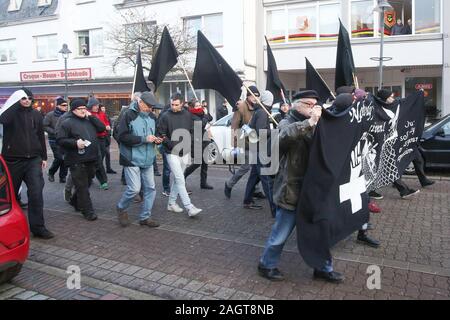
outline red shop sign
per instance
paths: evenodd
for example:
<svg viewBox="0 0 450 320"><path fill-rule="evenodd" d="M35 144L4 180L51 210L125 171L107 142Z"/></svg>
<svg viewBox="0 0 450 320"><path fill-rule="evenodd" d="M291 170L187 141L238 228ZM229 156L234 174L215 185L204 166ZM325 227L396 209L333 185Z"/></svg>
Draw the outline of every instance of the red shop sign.
<svg viewBox="0 0 450 320"><path fill-rule="evenodd" d="M416 84L416 87L415 85L416 90L424 89L425 90L432 90L433 88L433 84Z"/></svg>

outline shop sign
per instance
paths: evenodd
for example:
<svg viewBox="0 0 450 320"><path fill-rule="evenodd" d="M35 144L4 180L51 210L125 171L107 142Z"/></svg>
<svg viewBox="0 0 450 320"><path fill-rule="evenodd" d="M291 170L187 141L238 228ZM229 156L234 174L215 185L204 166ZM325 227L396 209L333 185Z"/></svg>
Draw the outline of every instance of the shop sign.
<svg viewBox="0 0 450 320"><path fill-rule="evenodd" d="M65 70L52 70L50 71L42 71L20 72L20 78L22 82L34 82L57 81L65 81ZM67 77L69 81L84 80L88 80L92 79L92 73L91 68L82 68L78 69L69 69L67 73Z"/></svg>

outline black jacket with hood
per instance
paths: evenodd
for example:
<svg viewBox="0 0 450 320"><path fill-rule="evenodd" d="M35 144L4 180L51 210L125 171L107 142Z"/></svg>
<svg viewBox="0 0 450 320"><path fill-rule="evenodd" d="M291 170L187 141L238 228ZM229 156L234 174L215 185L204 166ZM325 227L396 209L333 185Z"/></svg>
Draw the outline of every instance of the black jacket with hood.
<svg viewBox="0 0 450 320"><path fill-rule="evenodd" d="M32 159L37 157L41 157L43 161L47 161L47 153L43 123L43 119L40 113L31 107L22 107L19 101L12 106L0 116L0 123L3 124L3 147L2 154L5 159L11 161L21 159Z"/></svg>
<svg viewBox="0 0 450 320"><path fill-rule="evenodd" d="M64 161L70 166L79 163L93 162L98 160L99 144L98 146L97 133L105 132L106 128L105 125L98 119L96 117L90 116L86 118L80 118L71 112L61 124L61 125L57 130L57 142L64 150ZM86 148L84 153L80 154L77 146L77 142L79 139L86 140L92 143L90 146Z"/></svg>

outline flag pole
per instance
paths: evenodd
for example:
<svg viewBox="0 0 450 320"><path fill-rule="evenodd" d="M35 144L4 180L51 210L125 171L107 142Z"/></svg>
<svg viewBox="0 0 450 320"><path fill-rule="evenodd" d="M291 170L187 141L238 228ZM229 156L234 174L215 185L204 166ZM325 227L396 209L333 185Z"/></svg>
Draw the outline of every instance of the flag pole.
<svg viewBox="0 0 450 320"><path fill-rule="evenodd" d="M356 89L359 89L359 84L357 76L353 73L352 72L354 82Z"/></svg>
<svg viewBox="0 0 450 320"><path fill-rule="evenodd" d="M133 85L131 94L131 98L133 101L134 96L136 83L137 75L137 71L138 63L136 58L136 60L135 69ZM141 48L139 45L138 50L140 52L141 52Z"/></svg>
<svg viewBox="0 0 450 320"><path fill-rule="evenodd" d="M284 104L286 104L287 103L285 95L283 89L280 89L281 94Z"/></svg>
<svg viewBox="0 0 450 320"><path fill-rule="evenodd" d="M188 81L192 91L193 91L193 94L196 100L199 101L199 100L196 94L195 90L189 77L186 69L182 61L181 60L180 58L179 60L178 60L182 68L187 79L187 81Z"/></svg>
<svg viewBox="0 0 450 320"><path fill-rule="evenodd" d="M249 93L255 98L257 102L267 114L272 121L278 126L279 123L276 121L272 115L261 102L259 98L255 96L253 92L251 91L247 85L243 84L243 85L246 89L248 93Z"/></svg>

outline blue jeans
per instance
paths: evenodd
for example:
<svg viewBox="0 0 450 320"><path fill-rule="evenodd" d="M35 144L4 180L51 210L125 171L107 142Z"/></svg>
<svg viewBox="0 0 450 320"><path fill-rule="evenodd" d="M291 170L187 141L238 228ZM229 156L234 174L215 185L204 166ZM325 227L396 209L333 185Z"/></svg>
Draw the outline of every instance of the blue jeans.
<svg viewBox="0 0 450 320"><path fill-rule="evenodd" d="M169 164L167 160L167 155L161 147L160 151L162 155L163 159L163 169L162 180L164 192L170 193L170 178L171 172Z"/></svg>
<svg viewBox="0 0 450 320"><path fill-rule="evenodd" d="M245 205L251 204L253 201L253 194L255 190L256 185L261 182L263 189L269 203L271 209L271 213L273 217L275 217L276 211L276 207L273 201L273 177L265 175L261 175L261 171L262 165L260 164L252 165L250 176L247 183L244 200Z"/></svg>
<svg viewBox="0 0 450 320"><path fill-rule="evenodd" d="M139 193L142 186L143 196L143 207L140 216L140 221L148 220L151 216L154 203L156 196L156 191L153 168L153 166L148 168L128 167L124 168L127 185L127 188L117 206L122 210L127 210L134 199Z"/></svg>
<svg viewBox="0 0 450 320"><path fill-rule="evenodd" d="M264 268L271 269L277 268L278 264L280 260L281 254L286 243L293 231L296 226L296 212L288 210L278 207L276 211L276 221L274 225L270 236L265 247L263 255L260 260L260 263ZM333 271L332 261L328 261L328 263L319 271L329 272Z"/></svg>

